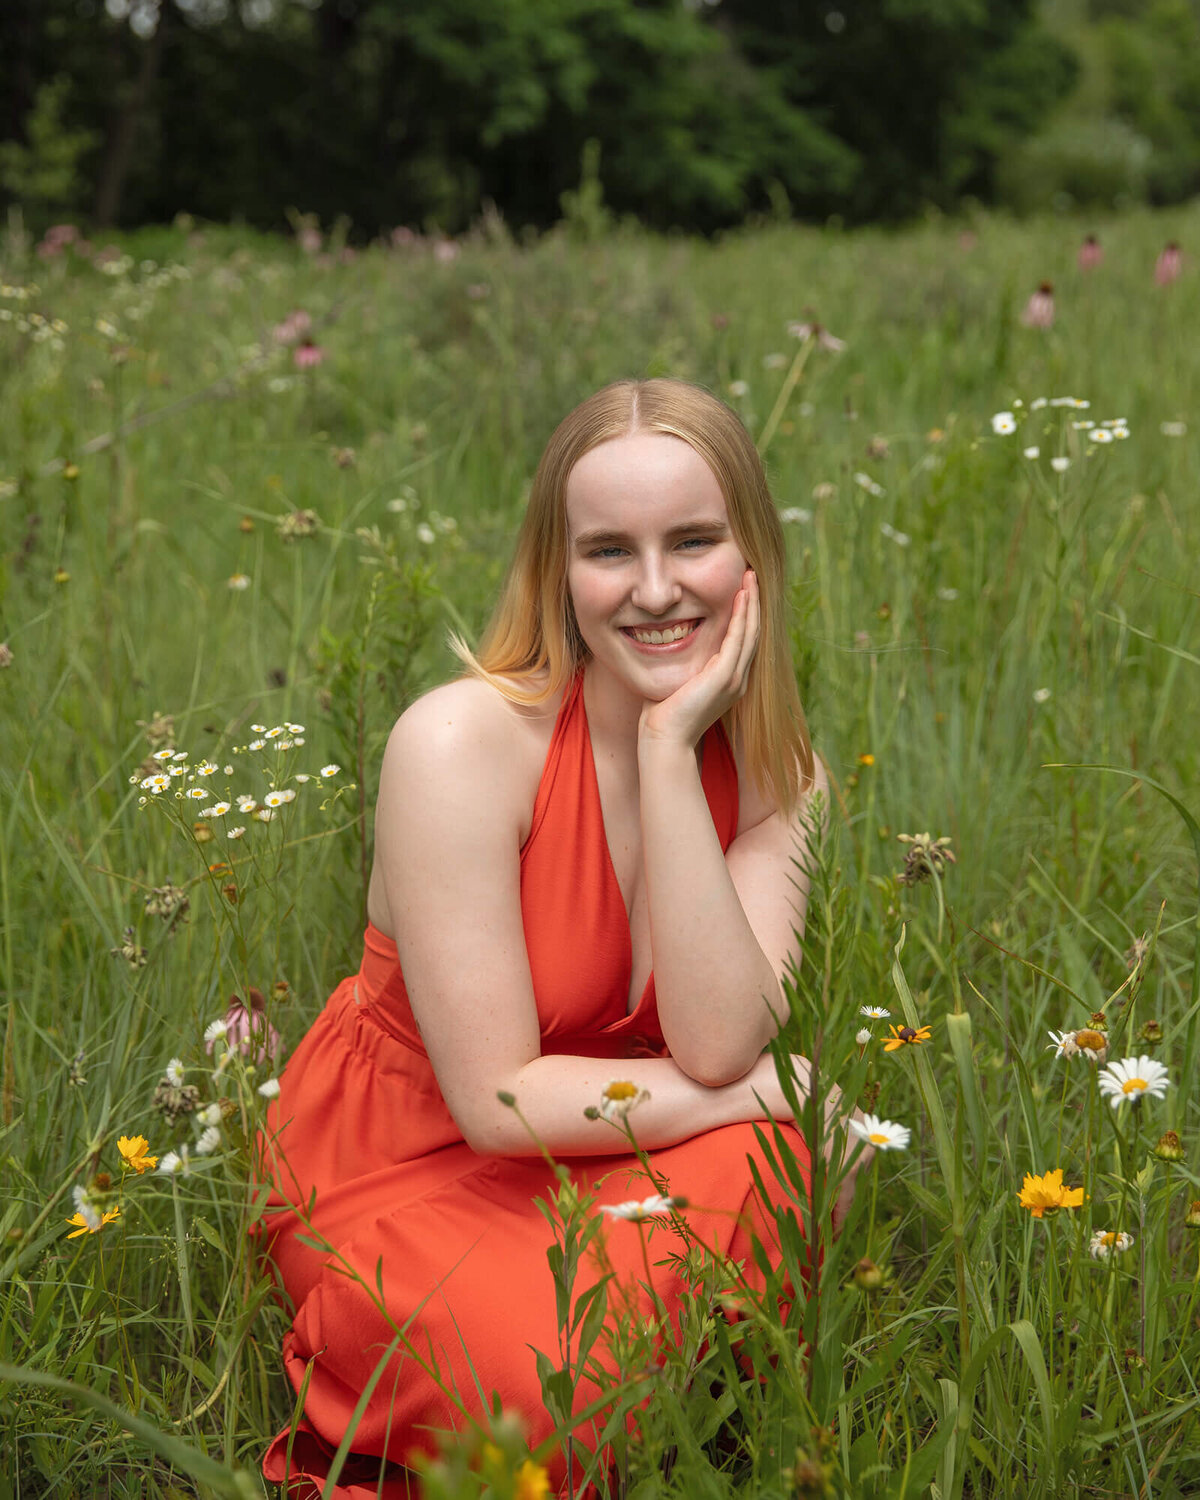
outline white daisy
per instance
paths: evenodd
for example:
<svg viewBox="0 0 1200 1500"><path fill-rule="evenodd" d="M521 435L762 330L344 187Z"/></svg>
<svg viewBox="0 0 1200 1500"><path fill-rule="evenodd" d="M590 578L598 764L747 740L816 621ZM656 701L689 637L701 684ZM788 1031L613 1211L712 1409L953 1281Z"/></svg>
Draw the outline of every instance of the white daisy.
<svg viewBox="0 0 1200 1500"><path fill-rule="evenodd" d="M247 794L239 794L236 798L236 804L240 812L247 813L253 812L258 805L255 798Z"/></svg>
<svg viewBox="0 0 1200 1500"><path fill-rule="evenodd" d="M274 739L279 737L285 733L285 726L279 725L271 728L265 731L265 738L270 739Z"/></svg>
<svg viewBox="0 0 1200 1500"><path fill-rule="evenodd" d="M1057 1033L1052 1031L1048 1033L1051 1039L1050 1046L1054 1048L1056 1058L1070 1059L1078 1055L1079 1050L1075 1040L1075 1034L1073 1030Z"/></svg>
<svg viewBox="0 0 1200 1500"><path fill-rule="evenodd" d="M293 779L300 784L305 784L313 778L307 773L296 773Z"/></svg>
<svg viewBox="0 0 1200 1500"><path fill-rule="evenodd" d="M1034 691L1032 696L1035 703L1040 705L1046 703L1052 697L1052 690L1046 687L1040 687Z"/></svg>
<svg viewBox="0 0 1200 1500"><path fill-rule="evenodd" d="M185 1071L182 1059L175 1057L169 1060L165 1072L165 1079L175 1088L182 1086Z"/></svg>
<svg viewBox="0 0 1200 1500"><path fill-rule="evenodd" d="M1002 411L992 415L991 422L993 432L998 435L1008 435L1015 432L1017 424L1013 412L1009 411Z"/></svg>
<svg viewBox="0 0 1200 1500"><path fill-rule="evenodd" d="M157 794L169 787L170 783L170 776L157 773L143 779L141 783L141 789Z"/></svg>
<svg viewBox="0 0 1200 1500"><path fill-rule="evenodd" d="M194 800L201 800L206 799L210 794L207 789L200 787L194 787L186 790L183 795L189 799Z"/></svg>
<svg viewBox="0 0 1200 1500"><path fill-rule="evenodd" d="M1030 404L1030 410L1039 410L1045 408L1048 404L1047 398L1043 397L1037 397Z"/></svg>
<svg viewBox="0 0 1200 1500"><path fill-rule="evenodd" d="M780 520L785 524L806 524L812 521L812 511L799 507L789 507L780 511Z"/></svg>
<svg viewBox="0 0 1200 1500"><path fill-rule="evenodd" d="M871 1019L889 1019L891 1014L889 1010L883 1007L865 1005L860 1007L860 1014Z"/></svg>
<svg viewBox="0 0 1200 1500"><path fill-rule="evenodd" d="M169 748L164 748L154 752L152 758L159 761L172 760L174 752Z"/></svg>
<svg viewBox="0 0 1200 1500"><path fill-rule="evenodd" d="M264 734L266 731L266 726L259 724L252 724L250 727L252 732L256 734Z"/></svg>
<svg viewBox="0 0 1200 1500"><path fill-rule="evenodd" d="M258 1086L257 1092L263 1097L267 1099L272 1099L278 1097L280 1090L280 1083L278 1078L273 1077L266 1080Z"/></svg>
<svg viewBox="0 0 1200 1500"><path fill-rule="evenodd" d="M250 750L255 751L263 749L265 745L265 740L260 738L250 742L248 747Z"/></svg>
<svg viewBox="0 0 1200 1500"><path fill-rule="evenodd" d="M1108 1259L1131 1248L1134 1243L1133 1237L1126 1232L1095 1230L1092 1235L1089 1246L1091 1257L1099 1259Z"/></svg>
<svg viewBox="0 0 1200 1500"><path fill-rule="evenodd" d="M295 799L297 793L291 788L272 791L266 794L264 801L267 808L275 808L289 803Z"/></svg>
<svg viewBox="0 0 1200 1500"><path fill-rule="evenodd" d="M254 820L264 823L268 823L274 818L275 814L273 810L269 808L260 808L253 813Z"/></svg>
<svg viewBox="0 0 1200 1500"><path fill-rule="evenodd" d="M196 1112L195 1118L200 1125L206 1127L219 1125L223 1117L220 1105L214 1102Z"/></svg>
<svg viewBox="0 0 1200 1500"><path fill-rule="evenodd" d="M416 538L425 545L430 545L436 540L436 535L433 529L428 523L422 522L415 529Z"/></svg>
<svg viewBox="0 0 1200 1500"><path fill-rule="evenodd" d="M226 1018L222 1017L211 1022L204 1031L204 1040L206 1044L213 1044L217 1041L225 1039L228 1029Z"/></svg>
<svg viewBox="0 0 1200 1500"><path fill-rule="evenodd" d="M233 591L244 591L249 588L251 581L250 576L244 573L238 572L230 576L227 581L227 587Z"/></svg>
<svg viewBox="0 0 1200 1500"><path fill-rule="evenodd" d="M885 1120L867 1113L861 1121L854 1119L848 1120L849 1128L858 1138L880 1150L902 1150L908 1148L911 1137L911 1129L897 1123Z"/></svg>
<svg viewBox="0 0 1200 1500"><path fill-rule="evenodd" d="M1186 435L1188 429L1185 421L1165 421L1160 424L1160 433L1165 436L1172 437L1181 437Z"/></svg>
<svg viewBox="0 0 1200 1500"><path fill-rule="evenodd" d="M76 1185L72 1190L72 1194L76 1212L84 1221L89 1231L96 1233L102 1226L102 1216L93 1203L87 1189L80 1185Z"/></svg>
<svg viewBox="0 0 1200 1500"><path fill-rule="evenodd" d="M218 768L214 762L204 760L195 767L195 773L203 777L207 777L215 774Z"/></svg>
<svg viewBox="0 0 1200 1500"><path fill-rule="evenodd" d="M231 840L236 840L242 838L246 831L244 826L236 826L229 829L227 833L227 838Z"/></svg>
<svg viewBox="0 0 1200 1500"><path fill-rule="evenodd" d="M287 730L294 735L305 733L305 726L301 724L288 722L286 725Z"/></svg>
<svg viewBox="0 0 1200 1500"><path fill-rule="evenodd" d="M324 778L328 779L340 773L341 768L336 764L331 763L321 768L320 775Z"/></svg>
<svg viewBox="0 0 1200 1500"><path fill-rule="evenodd" d="M864 1027L857 1032L855 1038L856 1044L860 1047L865 1047L872 1040L873 1034L870 1029Z"/></svg>
<svg viewBox="0 0 1200 1500"><path fill-rule="evenodd" d="M1089 435L1092 441L1096 443L1105 444L1110 443L1114 440L1112 432L1102 427L1093 427L1090 431Z"/></svg>
<svg viewBox="0 0 1200 1500"><path fill-rule="evenodd" d="M169 768L169 777L176 778L182 776L186 773L186 765L171 765Z"/></svg>
<svg viewBox="0 0 1200 1500"><path fill-rule="evenodd" d="M750 386L745 380L735 380L730 382L727 388L730 395L736 398L744 397L749 394Z"/></svg>
<svg viewBox="0 0 1200 1500"><path fill-rule="evenodd" d="M227 802L218 802L202 812L201 816L210 817L222 817L228 813L231 809L231 804Z"/></svg>
<svg viewBox="0 0 1200 1500"><path fill-rule="evenodd" d="M298 747L302 747L305 743L305 739L301 736L297 736L291 743Z"/></svg>
<svg viewBox="0 0 1200 1500"><path fill-rule="evenodd" d="M1037 459L1040 455L1040 447L1033 445L1023 449L1023 456L1027 459L1032 460Z"/></svg>
<svg viewBox="0 0 1200 1500"><path fill-rule="evenodd" d="M188 1147L184 1145L179 1153L172 1151L166 1152L160 1160L157 1171L157 1175L186 1175L189 1169Z"/></svg>
<svg viewBox="0 0 1200 1500"><path fill-rule="evenodd" d="M1057 456L1050 459L1051 468L1058 473L1063 473L1070 467L1070 459L1065 456Z"/></svg>
<svg viewBox="0 0 1200 1500"><path fill-rule="evenodd" d="M1101 1093L1110 1099L1115 1109L1127 1100L1135 1101L1147 1095L1163 1098L1170 1081L1167 1069L1149 1056L1140 1056L1108 1064L1098 1075L1098 1082Z"/></svg>
<svg viewBox="0 0 1200 1500"><path fill-rule="evenodd" d="M655 1195L642 1200L631 1200L613 1205L600 1205L600 1212L613 1219L639 1222L652 1217L670 1212L676 1207L677 1199Z"/></svg>
<svg viewBox="0 0 1200 1500"><path fill-rule="evenodd" d="M188 758L188 752L185 750L175 752L172 756L172 760L176 762L186 761Z"/></svg>
<svg viewBox="0 0 1200 1500"><path fill-rule="evenodd" d="M213 1154L220 1148L221 1138L219 1129L214 1126L209 1126L203 1131L198 1140L195 1147L196 1154L201 1156Z"/></svg>

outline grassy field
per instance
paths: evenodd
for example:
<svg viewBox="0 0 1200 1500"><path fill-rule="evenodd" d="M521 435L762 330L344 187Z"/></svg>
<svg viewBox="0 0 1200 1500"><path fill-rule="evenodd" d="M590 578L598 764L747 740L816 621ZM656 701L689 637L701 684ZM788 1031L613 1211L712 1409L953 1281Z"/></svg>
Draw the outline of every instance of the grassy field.
<svg viewBox="0 0 1200 1500"><path fill-rule="evenodd" d="M878 1153L836 1241L820 1198L783 1229L793 1269L819 1233L825 1259L785 1327L774 1303L742 1308L742 1345L731 1349L715 1272L697 1247L693 1316L648 1359L646 1330L624 1330L615 1494L684 1496L1194 1495L1200 1447L1200 1111L1198 1105L1200 770L1200 263L1157 286L1154 263L1166 239L1200 245L1200 211L1090 223L934 223L897 233L767 227L709 244L622 232L592 244L559 234L518 246L494 223L464 243L319 253L221 230L144 230L101 265L70 250L43 260L13 231L0 245L0 967L4 996L0 1496L258 1494L261 1448L292 1411L277 1352L285 1321L250 1253L249 1146L275 1062L204 1035L253 986L289 1048L359 955L375 764L393 718L415 694L453 673L447 629L476 633L487 615L540 448L559 417L596 386L626 374L677 374L725 394L759 438L790 539L797 671L834 791L830 837L819 859L795 1028L827 1078L913 1132L908 1149ZM429 1496L538 1495L518 1433L488 1449L468 1434L425 1481ZM1108 1102L1098 1061L1057 1055L1049 1036L1086 1028L1111 1063L1147 1057L1166 1071L1165 1096ZM1026 1176L1058 1170L1081 1193L1041 1217L1018 1200ZM887 1054L867 1005L932 1035ZM1025 300L1043 279L1054 283L1054 326L1024 326ZM931 856L923 863L900 834L949 838L954 863ZM1078 269L1078 241L1096 227L1104 264ZM275 788L270 822L237 807ZM818 319L845 348L788 331ZM586 1210L568 1205L563 1233L589 1232ZM633 1438L620 1416L646 1402Z"/></svg>

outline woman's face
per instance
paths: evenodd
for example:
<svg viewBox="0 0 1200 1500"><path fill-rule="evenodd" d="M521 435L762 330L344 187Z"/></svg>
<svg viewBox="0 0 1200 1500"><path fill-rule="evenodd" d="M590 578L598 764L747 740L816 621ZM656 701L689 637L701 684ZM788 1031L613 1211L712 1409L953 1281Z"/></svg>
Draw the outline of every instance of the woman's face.
<svg viewBox="0 0 1200 1500"><path fill-rule="evenodd" d="M661 701L697 673L721 645L748 565L733 537L721 488L703 458L684 440L659 433L637 432L604 442L584 455L572 470L567 485L568 585L580 633L598 667L645 701Z"/></svg>

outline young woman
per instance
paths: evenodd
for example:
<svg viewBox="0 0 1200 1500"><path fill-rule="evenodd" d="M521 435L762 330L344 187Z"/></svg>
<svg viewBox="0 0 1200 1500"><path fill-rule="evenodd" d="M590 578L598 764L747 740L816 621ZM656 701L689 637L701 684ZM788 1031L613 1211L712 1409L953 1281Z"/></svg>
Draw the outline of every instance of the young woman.
<svg viewBox="0 0 1200 1500"><path fill-rule="evenodd" d="M467 674L419 699L397 721L382 764L363 968L340 986L285 1070L265 1149L272 1259L296 1310L283 1358L306 1415L296 1434L280 1434L263 1465L269 1479L305 1473L322 1483L332 1454L351 1426L353 1457L335 1495L376 1495L382 1456L396 1464L499 1400L522 1417L534 1444L550 1431L532 1351L558 1356L555 1296L544 1252L551 1236L534 1200L556 1186L538 1142L608 1205L657 1191L610 1122L584 1115L616 1078L645 1094L630 1124L702 1239L751 1267L751 1237L772 1243L769 1207L758 1202L747 1157L756 1150L752 1121L792 1117L766 1048L785 1012L781 982L796 954L804 915L805 804L822 785L796 692L786 628L783 535L755 447L734 413L704 391L677 381L617 382L584 401L555 431L540 462L505 591L477 656L461 648ZM655 1289L671 1308L679 1299L669 1220L654 1228ZM609 1232L606 1249L616 1276L646 1276L639 1238ZM355 1407L376 1370L382 1371L355 1426ZM802 1095L808 1065L794 1059Z"/></svg>

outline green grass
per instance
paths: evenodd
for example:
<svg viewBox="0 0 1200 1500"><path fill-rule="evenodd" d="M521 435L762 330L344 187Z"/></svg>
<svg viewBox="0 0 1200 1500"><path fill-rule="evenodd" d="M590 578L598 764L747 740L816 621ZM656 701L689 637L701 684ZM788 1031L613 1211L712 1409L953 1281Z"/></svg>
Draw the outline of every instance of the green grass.
<svg viewBox="0 0 1200 1500"><path fill-rule="evenodd" d="M627 1495L1185 1495L1200 1457L1200 1235L1183 1223L1198 1186L1197 1038L1200 715L1200 444L1161 430L1198 410L1200 274L1156 289L1152 262L1166 238L1200 244L1200 212L1102 223L1106 265L1084 278L1073 257L1087 224L991 220L890 232L770 228L705 243L625 232L588 246L557 235L520 247L495 228L464 243L456 261L372 249L350 264L317 265L283 244L215 230L132 240L124 272L24 259L19 243L0 245L1 636L12 656L0 675L0 871L4 1280L0 1293L0 1496L258 1493L257 1457L292 1410L277 1353L285 1322L248 1250L249 1151L265 1069L216 1068L201 1041L206 1024L256 985L290 1046L359 954L374 768L393 718L415 694L453 673L447 628L480 629L541 447L559 416L609 378L669 372L721 390L761 437L790 542L800 683L834 786L833 831L818 870L795 1025L829 1079L914 1129L911 1150L877 1158L840 1240L826 1243L818 1289L783 1325L772 1301L750 1315L740 1351L711 1312L716 1283L697 1246L695 1316L657 1372L627 1329L625 1406L652 1398L619 1463ZM217 763L216 788L252 789L251 724L304 723L291 770L343 767L237 843L197 843L178 802L137 806L155 712L172 715L178 744ZM193 1121L165 1122L151 1096L173 1056L207 1101L227 1100L220 1148L179 1177L120 1175L116 1137L143 1133L159 1156L197 1138ZM1150 1051L1171 1073L1166 1099L1113 1113L1085 1061L1054 1061L1046 1035L1105 1011L1113 1059ZM496 1457L462 1444L428 1480L429 1495L516 1494L521 1443L509 1432ZM854 1043L864 1002L933 1025L932 1042L887 1056ZM1081 1209L1036 1222L1016 1202L1023 1175L1059 1166L1088 1195ZM73 1190L103 1172L121 1216L98 1233L66 1239ZM785 329L812 310L848 347L812 351L773 428L769 422L798 346ZM900 886L904 835L930 831L957 854L940 881ZM270 330L296 307L308 311L324 363L300 373ZM1020 326L1022 301L1043 277L1055 282L1058 318L1049 332ZM144 904L167 881L186 889L191 910L173 929ZM1107 1263L1086 1253L1093 1227L1133 1233L1135 1248ZM819 1202L784 1237L795 1270L823 1218ZM1125 417L1129 439L1096 446L1073 421ZM1171 1128L1188 1156L1169 1168L1148 1151ZM851 1272L864 1255L885 1271L882 1287L863 1293ZM288 542L277 523L310 509L315 533ZM131 925L145 965L110 955ZM1037 396L1089 399L1091 408L1030 408ZM587 1232L584 1209L566 1203L563 1234ZM1018 434L992 433L999 410L1023 414ZM1132 972L1125 955L1145 932L1150 956ZM29 313L68 325L42 339Z"/></svg>

